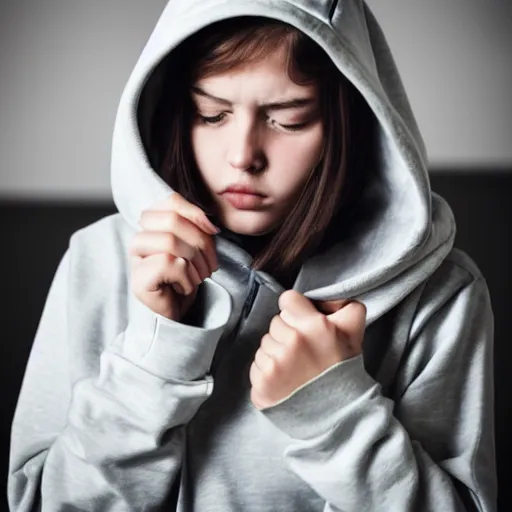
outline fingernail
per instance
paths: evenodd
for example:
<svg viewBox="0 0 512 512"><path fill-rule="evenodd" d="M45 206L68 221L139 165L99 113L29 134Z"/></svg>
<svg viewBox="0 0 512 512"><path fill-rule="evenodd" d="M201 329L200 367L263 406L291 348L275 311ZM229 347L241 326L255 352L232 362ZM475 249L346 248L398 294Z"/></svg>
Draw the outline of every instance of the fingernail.
<svg viewBox="0 0 512 512"><path fill-rule="evenodd" d="M221 230L209 220L207 216L205 214L205 219L206 223L205 225L211 233L212 234L218 234Z"/></svg>
<svg viewBox="0 0 512 512"><path fill-rule="evenodd" d="M214 236L215 235L220 233L221 229L211 223L210 222L210 226L211 232Z"/></svg>

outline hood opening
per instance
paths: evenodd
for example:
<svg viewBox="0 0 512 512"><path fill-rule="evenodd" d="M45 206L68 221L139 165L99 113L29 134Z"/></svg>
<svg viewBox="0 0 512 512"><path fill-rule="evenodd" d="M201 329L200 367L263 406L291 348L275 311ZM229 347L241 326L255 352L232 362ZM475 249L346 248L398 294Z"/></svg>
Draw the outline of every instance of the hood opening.
<svg viewBox="0 0 512 512"><path fill-rule="evenodd" d="M363 223L369 230L387 207L386 195L376 193L390 186L386 181L386 176L378 162L376 147L378 143L378 121L368 104L354 85L347 81L345 76L338 70L345 79L350 113L350 124L349 131L351 140L348 158L348 171L342 190L342 206L334 216L329 225L318 249L324 250L360 229ZM187 97L186 84L182 77L181 71L187 67L186 40L180 43L161 60L148 77L142 89L136 108L138 129L147 158L155 172L161 175L161 169L171 135L168 120L173 116L182 115L182 108L188 105L178 105L168 98Z"/></svg>
<svg viewBox="0 0 512 512"><path fill-rule="evenodd" d="M206 26L221 20L238 16L261 16L283 21L299 29L322 47L335 65L356 90L359 131L358 142L352 149L352 170L356 177L349 216L339 215L329 228L324 241L328 249L305 266L299 277L299 290L322 290L323 298L334 298L339 294L355 295L377 289L415 271L421 280L435 270L452 247L455 231L453 215L445 201L431 194L423 142L386 40L368 7L359 0L339 1L326 18L325 2L313 3L295 0L240 0L232 3L221 0L174 0L168 3L125 88L116 119L112 152L112 183L114 199L120 212L131 225L135 226L142 209L167 196L172 190L157 173L161 165L163 141L169 137L164 128L155 129L154 121L160 95L170 93L180 85L178 68L175 64L182 42ZM416 278L408 277L403 293L415 286ZM340 243L336 243L340 232L345 233ZM324 271L320 273L313 271L320 266ZM159 115L173 115L160 110Z"/></svg>

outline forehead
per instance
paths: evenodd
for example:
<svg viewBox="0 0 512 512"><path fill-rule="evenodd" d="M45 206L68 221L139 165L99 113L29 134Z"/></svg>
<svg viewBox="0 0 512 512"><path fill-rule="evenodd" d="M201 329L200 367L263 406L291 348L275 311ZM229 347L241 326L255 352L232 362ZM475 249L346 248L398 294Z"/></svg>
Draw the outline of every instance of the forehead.
<svg viewBox="0 0 512 512"><path fill-rule="evenodd" d="M217 74L212 74L198 79L195 84L213 95L227 99L235 103L255 102L261 104L289 99L290 97L315 96L317 92L317 86L314 82L303 85L296 84L288 75L288 65L286 53L281 49L269 55L264 59Z"/></svg>

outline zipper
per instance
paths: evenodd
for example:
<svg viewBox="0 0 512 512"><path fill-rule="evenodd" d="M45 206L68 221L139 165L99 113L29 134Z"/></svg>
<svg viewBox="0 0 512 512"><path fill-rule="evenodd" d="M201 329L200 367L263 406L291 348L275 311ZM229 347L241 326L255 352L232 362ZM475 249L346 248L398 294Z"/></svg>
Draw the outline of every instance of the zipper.
<svg viewBox="0 0 512 512"><path fill-rule="evenodd" d="M241 330L243 324L249 315L254 304L261 283L256 273L251 268L248 286L249 290L245 298L240 315L234 327L223 343L223 347L218 347L211 366L211 374L214 375L219 365L225 350L226 350L235 343Z"/></svg>
<svg viewBox="0 0 512 512"><path fill-rule="evenodd" d="M251 270L249 282L249 291L243 306L241 314L241 318L245 320L248 316L252 309L255 300L259 290L260 284L261 284L255 272Z"/></svg>

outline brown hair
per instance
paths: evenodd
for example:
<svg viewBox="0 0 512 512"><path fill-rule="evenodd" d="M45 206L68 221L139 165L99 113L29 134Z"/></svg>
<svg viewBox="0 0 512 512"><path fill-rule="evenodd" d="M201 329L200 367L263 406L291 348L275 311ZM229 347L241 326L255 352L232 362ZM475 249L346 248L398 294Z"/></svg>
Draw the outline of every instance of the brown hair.
<svg viewBox="0 0 512 512"><path fill-rule="evenodd" d="M190 85L199 78L223 72L263 59L277 47L286 48L289 77L298 85L315 81L319 84L325 135L324 153L321 161L307 182L299 199L285 221L265 240L266 244L254 255L253 268L267 270L279 279L293 275L305 258L317 249L328 226L341 205L344 194L349 141L348 83L323 50L302 32L282 22L265 18L244 17L221 21L203 29L181 44L178 49L170 54L164 86L165 93L160 100L154 119L153 133L159 136L162 156L159 166L162 177L177 191L212 215L211 200L195 163L190 140L191 108ZM182 79L178 80L172 75L177 73Z"/></svg>

